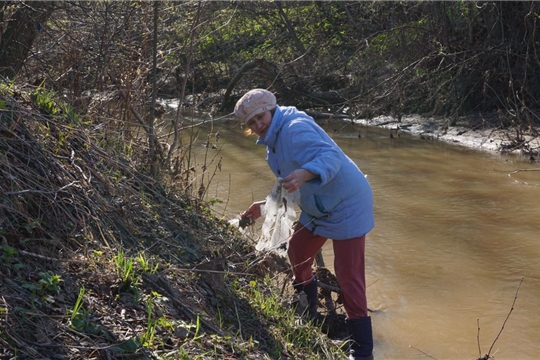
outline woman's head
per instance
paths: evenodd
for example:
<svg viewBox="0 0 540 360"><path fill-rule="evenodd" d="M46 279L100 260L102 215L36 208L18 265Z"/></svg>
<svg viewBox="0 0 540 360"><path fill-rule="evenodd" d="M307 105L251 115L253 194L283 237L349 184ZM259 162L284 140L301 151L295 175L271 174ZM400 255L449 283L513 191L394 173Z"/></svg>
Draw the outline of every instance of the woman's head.
<svg viewBox="0 0 540 360"><path fill-rule="evenodd" d="M263 89L253 89L244 94L236 104L234 111L235 115L243 125L247 125L248 121L255 116L271 110L275 109L276 105L276 97L270 91Z"/></svg>

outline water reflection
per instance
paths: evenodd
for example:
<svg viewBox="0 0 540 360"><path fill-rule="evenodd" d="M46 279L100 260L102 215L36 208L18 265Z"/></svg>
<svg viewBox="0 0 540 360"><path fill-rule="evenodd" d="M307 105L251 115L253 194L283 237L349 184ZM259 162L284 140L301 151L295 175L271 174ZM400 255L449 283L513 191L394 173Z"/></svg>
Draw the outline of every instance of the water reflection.
<svg viewBox="0 0 540 360"><path fill-rule="evenodd" d="M376 344L375 355L377 359L475 359L488 352L509 313L522 277L523 281L513 310L490 354L498 359L537 359L540 355L540 315L540 271L537 264L540 257L540 206L540 172L522 172L509 176L512 170L538 167L518 157L497 155L468 149L457 146L405 136L391 138L387 130L346 125L322 124L344 150L368 176L375 194L376 228L369 234L366 247L369 307L378 310L372 314ZM221 136L218 146L222 164L208 190L209 196L223 199L225 203L215 206L218 214L231 218L246 208L251 202L265 198L275 179L264 161L264 148L255 145L255 137L245 137L234 120L214 124L214 131L219 130ZM323 253L328 267L332 267L332 247L328 242ZM207 136L201 132L199 143L203 143ZM199 152L197 162L202 163L203 152Z"/></svg>

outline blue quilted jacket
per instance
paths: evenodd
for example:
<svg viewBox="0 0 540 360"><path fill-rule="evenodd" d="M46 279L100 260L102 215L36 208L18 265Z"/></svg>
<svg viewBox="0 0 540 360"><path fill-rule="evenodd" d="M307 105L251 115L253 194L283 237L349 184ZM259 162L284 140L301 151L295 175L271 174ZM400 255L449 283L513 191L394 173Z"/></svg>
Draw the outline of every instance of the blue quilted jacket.
<svg viewBox="0 0 540 360"><path fill-rule="evenodd" d="M373 198L371 187L364 175L354 162L342 151L334 141L310 116L294 107L277 106L269 130L264 138L258 138L257 144L267 146L267 163L277 177L285 177L294 170L303 168L319 176L303 184L300 189L300 207L302 211L299 221L315 234L335 240L344 240L365 235L374 227Z"/></svg>

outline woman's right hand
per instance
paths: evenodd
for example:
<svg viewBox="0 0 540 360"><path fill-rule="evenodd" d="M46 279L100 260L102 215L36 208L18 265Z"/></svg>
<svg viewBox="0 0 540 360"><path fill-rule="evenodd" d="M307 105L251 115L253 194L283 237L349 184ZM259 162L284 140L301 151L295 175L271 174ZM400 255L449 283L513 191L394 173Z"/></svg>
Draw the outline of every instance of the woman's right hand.
<svg viewBox="0 0 540 360"><path fill-rule="evenodd" d="M240 215L241 219L247 218L253 221L254 221L261 217L262 215L262 211L261 206L265 204L265 200L262 201L254 202L249 208Z"/></svg>

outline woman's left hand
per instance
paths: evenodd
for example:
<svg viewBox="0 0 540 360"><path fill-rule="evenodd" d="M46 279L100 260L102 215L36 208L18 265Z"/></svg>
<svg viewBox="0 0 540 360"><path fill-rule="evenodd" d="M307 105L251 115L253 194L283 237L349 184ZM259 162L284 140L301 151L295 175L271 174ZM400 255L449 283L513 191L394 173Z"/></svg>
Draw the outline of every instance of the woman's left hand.
<svg viewBox="0 0 540 360"><path fill-rule="evenodd" d="M297 191L305 181L308 181L318 176L317 175L307 170L303 169L297 169L292 172L281 180L281 183L284 189L291 193Z"/></svg>

